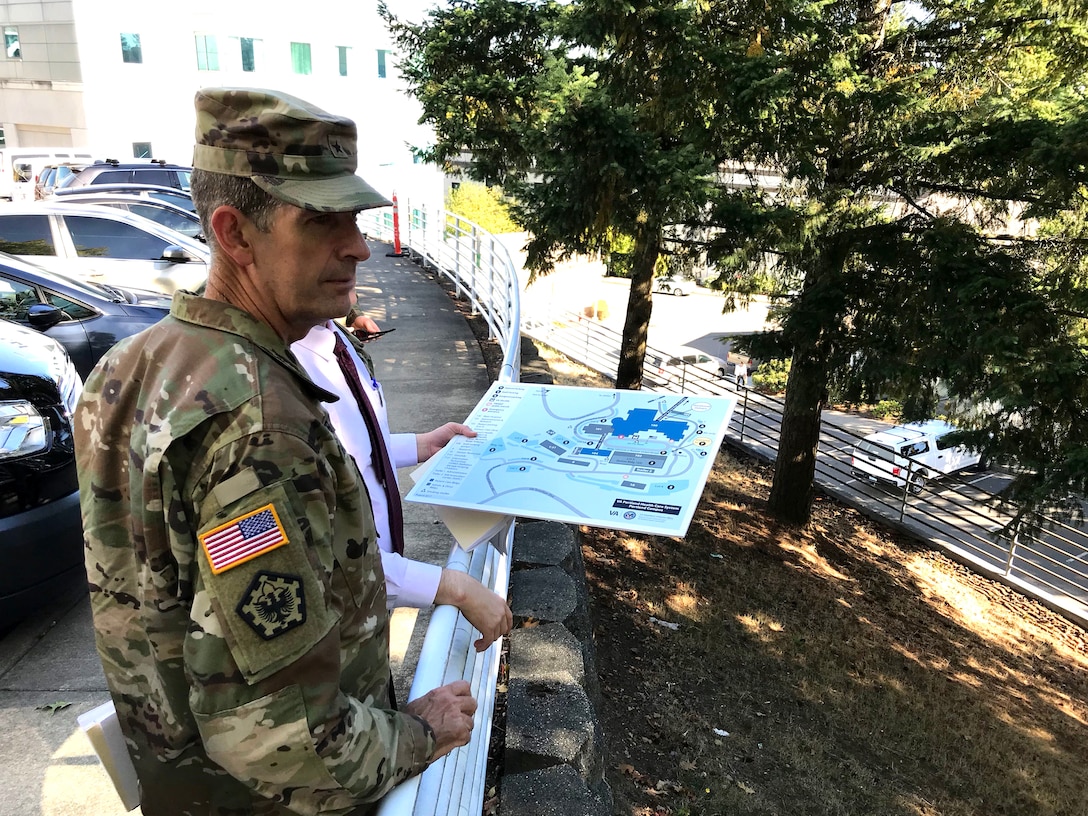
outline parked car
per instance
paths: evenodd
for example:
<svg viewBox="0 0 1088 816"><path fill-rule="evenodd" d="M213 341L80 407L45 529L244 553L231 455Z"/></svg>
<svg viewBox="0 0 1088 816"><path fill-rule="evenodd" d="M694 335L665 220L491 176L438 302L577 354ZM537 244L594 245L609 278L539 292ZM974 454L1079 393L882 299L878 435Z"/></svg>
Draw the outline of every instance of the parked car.
<svg viewBox="0 0 1088 816"><path fill-rule="evenodd" d="M0 151L0 199L20 201L33 199L35 194L35 181L44 166L67 161L91 163L94 158L86 148L58 147L2 147Z"/></svg>
<svg viewBox="0 0 1088 816"><path fill-rule="evenodd" d="M956 429L952 424L939 420L900 425L868 435L854 446L851 458L853 476L874 483L902 489L906 485L912 493L919 494L928 482L946 475L971 468L984 469L986 465L981 454L951 443L950 436Z"/></svg>
<svg viewBox="0 0 1088 816"><path fill-rule="evenodd" d="M101 357L119 340L152 325L169 313L170 299L157 292L131 290L83 281L52 272L14 257L0 253L0 318L40 331L63 345L81 377L85 378Z"/></svg>
<svg viewBox="0 0 1088 816"><path fill-rule="evenodd" d="M644 375L648 376L652 384L661 385L669 384L676 385L689 385L693 383L710 381L722 376L726 368L726 361L696 349L684 346L669 354L653 352L647 354L644 361Z"/></svg>
<svg viewBox="0 0 1088 816"><path fill-rule="evenodd" d="M125 183L139 183L157 185L189 191L191 167L169 164L162 160L154 160L127 162L123 163L114 159L107 159L103 161L97 161L57 186L61 189L94 185Z"/></svg>
<svg viewBox="0 0 1088 816"><path fill-rule="evenodd" d="M697 284L693 281L679 276L659 277L655 282L655 291L666 294L671 294L677 296L686 296L691 294L698 290Z"/></svg>
<svg viewBox="0 0 1088 816"><path fill-rule="evenodd" d="M127 211L156 222L183 235L206 243L203 235L200 219L193 210L156 198L120 193L98 192L98 187L73 188L77 191L87 191L86 195L56 197L55 201L73 204L86 204L110 207Z"/></svg>
<svg viewBox="0 0 1088 816"><path fill-rule="evenodd" d="M7 626L69 586L85 582L82 536L71 417L83 383L63 348L56 340L0 319L0 628Z"/></svg>
<svg viewBox="0 0 1088 816"><path fill-rule="evenodd" d="M123 194L163 201L195 213L195 206L189 193L179 189L149 184L134 184L104 184L79 187L53 188L50 198L67 200L105 194Z"/></svg>
<svg viewBox="0 0 1088 816"><path fill-rule="evenodd" d="M0 251L23 258L48 269L86 280L137 289L150 289L169 294L178 289L196 290L205 282L210 253L206 245L138 215L111 208L48 200L0 207Z"/></svg>
<svg viewBox="0 0 1088 816"><path fill-rule="evenodd" d="M87 166L86 162L65 162L46 165L39 173L36 180L35 197L38 200L49 197L57 184L62 182L70 176L80 171Z"/></svg>

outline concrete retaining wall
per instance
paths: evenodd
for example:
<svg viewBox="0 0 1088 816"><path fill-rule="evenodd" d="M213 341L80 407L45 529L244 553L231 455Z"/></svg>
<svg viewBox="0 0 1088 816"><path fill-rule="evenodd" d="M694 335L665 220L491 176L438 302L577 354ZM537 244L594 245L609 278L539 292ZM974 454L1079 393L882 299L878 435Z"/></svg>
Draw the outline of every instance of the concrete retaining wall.
<svg viewBox="0 0 1088 816"><path fill-rule="evenodd" d="M507 716L504 767L499 816L607 816L612 813L612 795L604 776L604 736L597 715L600 699L593 635L580 543L573 527L559 522L518 520L515 531L509 597L515 625L509 638ZM532 341L522 340L522 382L552 382L552 378Z"/></svg>

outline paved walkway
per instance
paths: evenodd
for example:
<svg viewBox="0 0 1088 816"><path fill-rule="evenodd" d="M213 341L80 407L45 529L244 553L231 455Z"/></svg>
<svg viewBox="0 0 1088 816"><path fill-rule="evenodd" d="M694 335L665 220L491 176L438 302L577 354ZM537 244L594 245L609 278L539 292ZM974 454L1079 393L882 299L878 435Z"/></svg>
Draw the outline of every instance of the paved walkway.
<svg viewBox="0 0 1088 816"><path fill-rule="evenodd" d="M125 813L87 741L76 724L76 716L108 700L104 677L93 644L89 610L84 589L74 586L73 591L0 638L0 770L4 790L0 800L0 816L121 816ZM370 345L389 402L392 431L427 431L449 420L463 421L487 388L488 379L479 348L463 317L456 311L441 286L409 259L389 257L390 246L371 242L373 257L359 268L359 304L384 328L398 329ZM452 540L429 507L405 504L407 555L436 563L445 563ZM392 651L400 696L405 696L425 630L426 615L403 609L395 613ZM67 702L69 706L51 713L38 707ZM408 486L408 472L401 472L402 485Z"/></svg>

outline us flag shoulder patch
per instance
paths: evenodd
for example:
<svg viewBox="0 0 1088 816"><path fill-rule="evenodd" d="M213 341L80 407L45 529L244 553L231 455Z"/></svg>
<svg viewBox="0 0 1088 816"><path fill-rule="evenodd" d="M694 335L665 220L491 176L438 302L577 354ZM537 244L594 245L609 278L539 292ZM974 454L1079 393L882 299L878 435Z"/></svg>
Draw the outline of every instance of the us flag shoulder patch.
<svg viewBox="0 0 1088 816"><path fill-rule="evenodd" d="M268 504L198 536L214 574L219 574L288 543L288 539L272 504Z"/></svg>

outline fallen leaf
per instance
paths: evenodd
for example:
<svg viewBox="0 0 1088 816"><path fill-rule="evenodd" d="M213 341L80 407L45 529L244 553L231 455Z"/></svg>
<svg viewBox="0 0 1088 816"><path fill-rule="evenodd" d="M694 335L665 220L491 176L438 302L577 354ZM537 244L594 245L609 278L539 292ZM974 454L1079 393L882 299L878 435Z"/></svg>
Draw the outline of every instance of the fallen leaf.
<svg viewBox="0 0 1088 816"><path fill-rule="evenodd" d="M680 769L688 771L695 770L696 766L695 762L688 760L681 760L679 764Z"/></svg>
<svg viewBox="0 0 1088 816"><path fill-rule="evenodd" d="M736 783L739 788L743 791L748 794L754 794L755 792L754 788L741 781L737 781Z"/></svg>
<svg viewBox="0 0 1088 816"><path fill-rule="evenodd" d="M55 702L47 704L37 706L35 710L44 711L48 711L51 715L56 713L56 711L64 709L73 705L69 702Z"/></svg>

